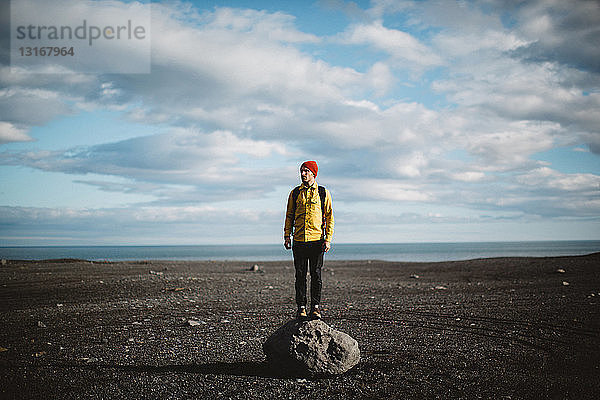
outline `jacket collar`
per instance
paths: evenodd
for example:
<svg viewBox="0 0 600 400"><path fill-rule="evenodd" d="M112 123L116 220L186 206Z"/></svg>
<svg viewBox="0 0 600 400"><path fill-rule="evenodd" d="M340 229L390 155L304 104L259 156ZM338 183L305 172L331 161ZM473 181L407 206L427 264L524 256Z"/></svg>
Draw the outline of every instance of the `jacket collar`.
<svg viewBox="0 0 600 400"><path fill-rule="evenodd" d="M306 189L313 188L313 189L318 187L316 180L315 180L312 185L308 185L303 182L302 181L301 187L302 189Z"/></svg>

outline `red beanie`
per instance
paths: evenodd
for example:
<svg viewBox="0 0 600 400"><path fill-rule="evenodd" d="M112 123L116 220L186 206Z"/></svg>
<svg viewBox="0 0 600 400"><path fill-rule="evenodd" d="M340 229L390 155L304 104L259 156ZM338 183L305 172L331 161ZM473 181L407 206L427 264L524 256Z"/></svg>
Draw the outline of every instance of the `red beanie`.
<svg viewBox="0 0 600 400"><path fill-rule="evenodd" d="M318 167L316 161L305 161L301 166L300 168L305 167L309 169L314 175L316 178L318 171Z"/></svg>

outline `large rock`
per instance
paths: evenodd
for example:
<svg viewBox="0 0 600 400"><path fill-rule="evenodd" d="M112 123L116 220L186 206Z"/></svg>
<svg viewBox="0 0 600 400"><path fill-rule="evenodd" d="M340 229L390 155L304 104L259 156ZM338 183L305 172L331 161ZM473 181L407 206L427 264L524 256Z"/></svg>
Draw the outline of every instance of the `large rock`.
<svg viewBox="0 0 600 400"><path fill-rule="evenodd" d="M291 320L273 333L263 345L263 350L269 362L290 372L305 374L322 374L331 375L342 374L356 365L360 359L360 352L357 341L347 334L336 330L320 320L303 321L297 320Z"/></svg>

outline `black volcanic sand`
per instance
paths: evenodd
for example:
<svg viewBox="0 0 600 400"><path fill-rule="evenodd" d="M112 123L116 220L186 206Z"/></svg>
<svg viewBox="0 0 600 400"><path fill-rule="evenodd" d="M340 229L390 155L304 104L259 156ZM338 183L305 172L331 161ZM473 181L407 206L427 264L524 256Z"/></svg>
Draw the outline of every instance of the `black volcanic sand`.
<svg viewBox="0 0 600 400"><path fill-rule="evenodd" d="M324 272L324 321L359 340L362 362L342 376L311 378L286 375L267 366L261 345L270 334L294 315L292 262L260 262L260 272L249 271L255 262L134 262L100 263L74 260L34 261L9 261L0 267L0 398L90 399L127 398L181 399L194 398L285 399L424 398L514 398L593 399L600 397L600 253L588 256L548 258L502 258L440 263L398 263L375 261L326 261Z"/></svg>

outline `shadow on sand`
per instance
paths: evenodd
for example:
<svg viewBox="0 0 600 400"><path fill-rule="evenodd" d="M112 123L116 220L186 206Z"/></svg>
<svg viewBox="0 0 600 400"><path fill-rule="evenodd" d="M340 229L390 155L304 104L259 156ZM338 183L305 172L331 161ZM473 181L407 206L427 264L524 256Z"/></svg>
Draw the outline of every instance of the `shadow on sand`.
<svg viewBox="0 0 600 400"><path fill-rule="evenodd" d="M253 361L244 361L240 362L213 362L201 364L165 365L158 366L144 365L123 365L97 364L86 365L90 369L109 369L127 372L150 373L154 374L173 373L186 373L208 375L220 375L273 378L298 378L304 376L287 372L273 366L265 361L261 362Z"/></svg>

